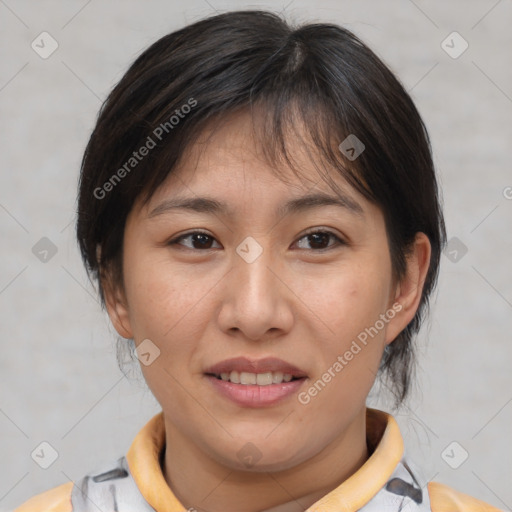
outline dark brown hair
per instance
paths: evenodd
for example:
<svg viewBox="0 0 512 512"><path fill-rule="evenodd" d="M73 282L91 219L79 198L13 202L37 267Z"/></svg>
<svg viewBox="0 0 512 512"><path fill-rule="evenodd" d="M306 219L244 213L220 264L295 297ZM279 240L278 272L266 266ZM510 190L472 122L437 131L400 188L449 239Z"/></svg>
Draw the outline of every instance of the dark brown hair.
<svg viewBox="0 0 512 512"><path fill-rule="evenodd" d="M358 191L381 208L385 219L394 275L403 278L407 253L417 232L424 232L431 241L432 255L420 305L414 318L384 353L380 369L382 376L391 382L396 406L404 400L408 392L414 365L413 335L418 331L437 277L440 255L445 239L445 229L428 135L417 109L399 81L383 62L350 31L334 24L308 24L294 27L271 11L230 11L196 22L159 39L137 58L104 102L83 158L79 186L77 236L82 256L90 277L98 280L100 297L105 304L101 278L105 271L122 287L122 250L125 222L136 200L148 201L210 121L221 121L239 109L262 113L258 136L270 164L285 163L295 168L287 143L291 136L300 137L296 126L304 127L308 141L315 149L312 161L318 169L335 169ZM364 151L356 158L337 147L350 135L355 135L364 145Z"/></svg>

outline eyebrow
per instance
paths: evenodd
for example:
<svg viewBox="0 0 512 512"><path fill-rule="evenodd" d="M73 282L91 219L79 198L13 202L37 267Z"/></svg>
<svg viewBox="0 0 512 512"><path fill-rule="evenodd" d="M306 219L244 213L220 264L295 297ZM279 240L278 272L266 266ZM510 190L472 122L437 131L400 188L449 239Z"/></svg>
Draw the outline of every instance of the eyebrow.
<svg viewBox="0 0 512 512"><path fill-rule="evenodd" d="M313 193L297 198L291 199L277 209L276 214L278 218L316 208L327 206L336 206L344 209L350 213L360 217L364 217L364 211L360 204L345 194L341 194L334 196L322 193ZM223 214L227 216L233 216L234 212L229 208L227 204L210 197L176 197L164 201L155 207L148 215L149 219L176 210L187 210L199 213L216 214Z"/></svg>

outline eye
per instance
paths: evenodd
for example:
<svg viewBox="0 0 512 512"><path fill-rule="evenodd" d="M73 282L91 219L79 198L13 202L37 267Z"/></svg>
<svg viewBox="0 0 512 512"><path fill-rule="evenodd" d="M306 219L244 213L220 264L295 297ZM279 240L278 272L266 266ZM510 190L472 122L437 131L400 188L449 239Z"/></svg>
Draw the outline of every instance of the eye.
<svg viewBox="0 0 512 512"><path fill-rule="evenodd" d="M311 248L305 247L300 247L307 250L323 251L330 249L334 247L343 245L347 245L345 241L332 232L325 230L317 230L319 229L310 231L300 238L298 242L299 245L301 240L306 240L306 244L307 243L311 244ZM329 241L330 239L335 241L329 245Z"/></svg>
<svg viewBox="0 0 512 512"><path fill-rule="evenodd" d="M308 247L298 247L305 250L324 251L337 246L346 245L346 242L332 232L327 230L320 230L316 229L307 233L300 238L297 244L304 240L312 246ZM193 250L197 249L202 250L207 250L212 249L212 242L217 241L207 233L200 231L187 233L172 240L167 244L172 245L180 245ZM188 243L182 243L187 239ZM334 242L329 244L330 239Z"/></svg>
<svg viewBox="0 0 512 512"><path fill-rule="evenodd" d="M170 241L168 245L180 245L184 246L189 249L212 249L211 242L215 240L212 236L204 232L198 231L188 233L180 236ZM189 244L185 244L179 243L185 240L189 240Z"/></svg>

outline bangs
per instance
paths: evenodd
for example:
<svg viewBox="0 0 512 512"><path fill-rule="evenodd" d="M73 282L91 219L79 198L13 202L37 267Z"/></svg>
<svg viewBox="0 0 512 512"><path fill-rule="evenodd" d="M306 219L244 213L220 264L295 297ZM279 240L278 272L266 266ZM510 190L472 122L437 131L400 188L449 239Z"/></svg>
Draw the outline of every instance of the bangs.
<svg viewBox="0 0 512 512"><path fill-rule="evenodd" d="M314 168L318 174L335 192L339 191L338 184L332 178L333 171L337 172L348 184L370 201L378 203L378 196L374 194L369 184L371 177L365 176L364 158L347 158L346 153L340 150L340 146L349 136L356 137L363 145L364 149L375 144L373 134L368 133L368 126L359 121L360 112L353 105L359 102L348 93L326 82L327 78L320 71L311 68L312 63L299 42L292 42L292 50L286 45L273 55L256 71L249 84L213 103L210 98L203 100L201 95L206 91L191 88L198 103L198 109L187 117L164 145L156 158L152 173L143 177L138 185L145 205L157 189L188 154L188 150L209 132L213 134L221 126L228 123L233 115L246 114L251 118L254 139L260 148L265 160L277 176L286 182L285 170L291 170L299 179L304 168ZM187 101L184 97L172 103L172 107L157 107L164 114L147 124L148 129L164 122L180 103ZM373 170L374 166L367 165L366 170ZM370 113L364 113L367 120ZM299 146L300 156L296 153Z"/></svg>
<svg viewBox="0 0 512 512"><path fill-rule="evenodd" d="M290 183L288 179L288 170L304 182L311 181L311 170L314 169L318 175L336 193L340 193L339 180L333 179L333 172L341 177L352 187L370 201L375 201L375 197L367 187L357 161L349 161L339 149L340 142L346 139L350 133L336 122L332 109L326 108L325 103L319 100L313 104L310 99L305 103L300 101L300 97L290 97L286 94L273 94L269 97L261 97L253 104L230 111L219 113L195 125L194 132L187 135L188 145L180 147L180 154L176 155L172 147L163 149L158 167L155 171L155 179L141 184L142 205L147 204L157 190L169 176L185 162L189 165L193 146L200 153L204 150L210 139L218 130L228 125L233 117L239 115L244 116L251 125L253 142L257 145L264 160L274 174L285 183Z"/></svg>

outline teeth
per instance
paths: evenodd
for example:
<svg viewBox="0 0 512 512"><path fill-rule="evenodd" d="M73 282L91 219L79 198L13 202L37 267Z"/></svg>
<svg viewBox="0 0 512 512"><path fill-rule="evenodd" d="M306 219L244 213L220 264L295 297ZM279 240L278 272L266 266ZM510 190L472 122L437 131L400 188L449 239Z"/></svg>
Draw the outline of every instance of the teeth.
<svg viewBox="0 0 512 512"><path fill-rule="evenodd" d="M283 380L283 372L273 372L272 375L272 382L275 383L281 383Z"/></svg>
<svg viewBox="0 0 512 512"><path fill-rule="evenodd" d="M273 381L271 372L266 372L268 373L258 374L256 376L256 383L261 386L271 385Z"/></svg>
<svg viewBox="0 0 512 512"><path fill-rule="evenodd" d="M264 386L274 384L279 384L283 382L290 382L293 377L291 374L283 374L283 372L267 372L258 374L247 372L242 372L233 371L229 372L224 372L220 374L220 378L224 381L230 381L233 383L245 385L256 385Z"/></svg>
<svg viewBox="0 0 512 512"><path fill-rule="evenodd" d="M253 373L244 372L240 372L240 384L248 385L251 384L256 384L257 380L257 375Z"/></svg>

